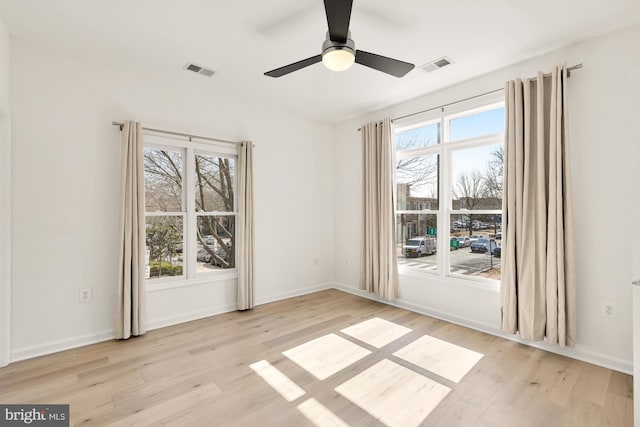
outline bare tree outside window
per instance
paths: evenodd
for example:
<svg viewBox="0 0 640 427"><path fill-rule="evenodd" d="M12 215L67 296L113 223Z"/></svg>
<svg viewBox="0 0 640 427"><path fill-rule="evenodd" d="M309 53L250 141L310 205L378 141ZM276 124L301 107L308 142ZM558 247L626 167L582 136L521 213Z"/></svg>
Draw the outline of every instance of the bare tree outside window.
<svg viewBox="0 0 640 427"><path fill-rule="evenodd" d="M440 122L396 132L395 139L395 144L396 152L400 152L436 145L440 144Z"/></svg>
<svg viewBox="0 0 640 427"><path fill-rule="evenodd" d="M484 174L484 187L485 197L489 197L502 199L503 193L503 172L504 148L502 145L498 147L491 153L492 157L487 163Z"/></svg>
<svg viewBox="0 0 640 427"><path fill-rule="evenodd" d="M454 188L453 192L454 198L458 201L459 205L458 209L476 209L481 205L484 194L484 178L481 172L477 170L473 170L460 175Z"/></svg>
<svg viewBox="0 0 640 427"><path fill-rule="evenodd" d="M182 153L176 151L145 149L144 154L145 200L145 208L147 212L181 212L183 199L182 192L182 174L183 164Z"/></svg>
<svg viewBox="0 0 640 427"><path fill-rule="evenodd" d="M435 155L427 155L425 156L414 156L397 160L396 165L397 199L397 210L407 210L438 209L438 179L439 157ZM402 132L396 134L396 151L400 152L439 144L440 135L438 123Z"/></svg>
<svg viewBox="0 0 640 427"><path fill-rule="evenodd" d="M484 190L484 178L481 172L477 170L473 170L459 175L456 183L453 189L454 203L454 208L462 210L471 210L480 208L483 202ZM474 222L476 219L474 215L469 214L464 216L463 221L468 229L469 236L473 235L474 229Z"/></svg>

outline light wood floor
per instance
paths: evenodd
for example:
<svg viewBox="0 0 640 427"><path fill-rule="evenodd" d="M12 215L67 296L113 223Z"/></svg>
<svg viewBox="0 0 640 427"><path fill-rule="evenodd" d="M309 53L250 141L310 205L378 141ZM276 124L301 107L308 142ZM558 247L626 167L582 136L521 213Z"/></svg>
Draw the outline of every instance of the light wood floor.
<svg viewBox="0 0 640 427"><path fill-rule="evenodd" d="M632 380L629 376L344 293L330 290L257 307L253 311L229 313L151 332L127 341L112 341L16 363L0 370L0 403L70 403L72 425L236 426L413 426L632 426Z"/></svg>

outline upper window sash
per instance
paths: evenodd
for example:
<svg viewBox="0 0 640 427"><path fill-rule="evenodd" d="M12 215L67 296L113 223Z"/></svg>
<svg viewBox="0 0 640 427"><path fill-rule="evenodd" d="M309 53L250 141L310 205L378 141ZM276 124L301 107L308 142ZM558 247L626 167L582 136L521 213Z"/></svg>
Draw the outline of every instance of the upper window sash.
<svg viewBox="0 0 640 427"><path fill-rule="evenodd" d="M185 161L185 153L183 149L163 146L145 146L143 150L144 159L145 201L145 213L156 212L185 212L185 190L184 183Z"/></svg>
<svg viewBox="0 0 640 427"><path fill-rule="evenodd" d="M395 141L395 152L402 152L413 151L421 149L440 145L442 141L441 121L440 119L427 122L421 122L411 126L406 126L396 129L394 137Z"/></svg>

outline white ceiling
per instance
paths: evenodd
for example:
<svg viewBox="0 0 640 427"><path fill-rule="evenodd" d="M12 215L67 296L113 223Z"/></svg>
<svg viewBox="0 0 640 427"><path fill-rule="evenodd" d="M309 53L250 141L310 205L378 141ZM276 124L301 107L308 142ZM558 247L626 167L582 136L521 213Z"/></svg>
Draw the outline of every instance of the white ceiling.
<svg viewBox="0 0 640 427"><path fill-rule="evenodd" d="M354 0L350 29L357 48L421 65L443 56L449 56L455 64L429 74L417 68L401 79L358 65L342 73L334 73L317 64L277 79L264 76L264 72L320 53L327 27L322 0L257 0L253 1L181 0L0 0L0 13L12 37L88 60L152 68L161 73L187 73L181 68L188 62L212 68L219 73L211 79L193 75L213 97L220 91L295 111L321 121L334 122L426 93L578 41L640 22L640 0L634 0L483 0L434 1L414 0Z"/></svg>

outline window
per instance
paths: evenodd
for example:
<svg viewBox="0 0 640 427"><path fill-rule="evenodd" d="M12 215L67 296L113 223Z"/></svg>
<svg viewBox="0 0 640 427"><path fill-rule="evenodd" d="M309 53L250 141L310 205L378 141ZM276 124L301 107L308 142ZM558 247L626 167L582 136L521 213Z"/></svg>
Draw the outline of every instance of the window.
<svg viewBox="0 0 640 427"><path fill-rule="evenodd" d="M459 106L457 111L436 113L412 123L396 123L396 227L398 263L402 268L428 272L442 276L483 278L499 280L502 231L502 181L504 142L504 104L484 100L485 104L472 109Z"/></svg>
<svg viewBox="0 0 640 427"><path fill-rule="evenodd" d="M235 233L236 216L235 185L235 170L237 151L235 146L220 145L163 137L152 134L145 134L144 164L146 235L146 279L151 283L210 277L224 270L234 270L236 254Z"/></svg>

